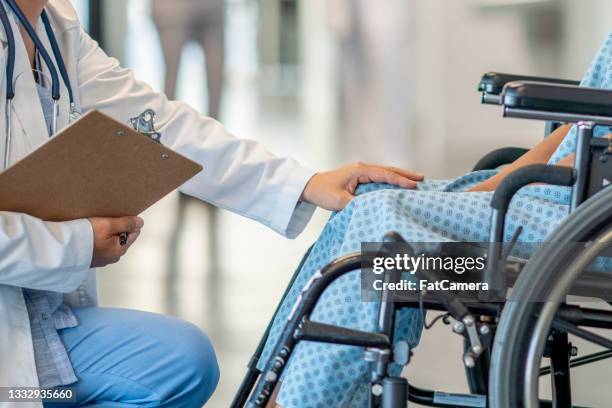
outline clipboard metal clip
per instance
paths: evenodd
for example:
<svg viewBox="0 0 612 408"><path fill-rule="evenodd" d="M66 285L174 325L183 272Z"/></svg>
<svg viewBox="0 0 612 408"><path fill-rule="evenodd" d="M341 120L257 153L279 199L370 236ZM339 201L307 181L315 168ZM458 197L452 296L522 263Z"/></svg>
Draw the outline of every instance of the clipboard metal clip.
<svg viewBox="0 0 612 408"><path fill-rule="evenodd" d="M132 126L137 132L141 133L150 138L156 142L161 144L161 135L155 128L155 117L156 113L151 109L147 109L139 115L129 119Z"/></svg>

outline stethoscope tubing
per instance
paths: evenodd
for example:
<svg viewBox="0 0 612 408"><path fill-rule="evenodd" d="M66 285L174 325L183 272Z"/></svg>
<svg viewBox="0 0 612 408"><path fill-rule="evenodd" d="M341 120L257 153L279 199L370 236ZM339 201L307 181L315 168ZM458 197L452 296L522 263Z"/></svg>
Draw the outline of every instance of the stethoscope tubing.
<svg viewBox="0 0 612 408"><path fill-rule="evenodd" d="M59 73L67 89L69 97L70 104L74 106L74 97L72 88L70 84L70 80L68 74L63 57L62 57L58 42L54 33L47 14L45 9L43 9L41 16L46 33L48 38L58 67Z"/></svg>
<svg viewBox="0 0 612 408"><path fill-rule="evenodd" d="M59 78L56 68L50 56L41 41L35 30L32 26L23 12L16 3L15 0L5 0L33 42L41 57L47 66L52 80L52 98L57 101L60 97ZM9 25L8 30L13 30ZM12 64L16 63L13 59Z"/></svg>
<svg viewBox="0 0 612 408"><path fill-rule="evenodd" d="M7 65L6 69L7 87L7 99L12 99L14 96L14 85L12 81L14 75L15 57L15 41L14 34L11 28L9 19L6 10L2 1L0 1L0 21L5 29L7 40L8 49L7 54Z"/></svg>
<svg viewBox="0 0 612 408"><path fill-rule="evenodd" d="M14 84L14 73L16 54L15 38L6 9L3 3L5 1L25 29L28 35L32 40L40 56L48 67L51 78L51 91L53 102L53 111L51 127L51 134L56 134L58 125L60 90L58 71L67 89L70 103L70 115L75 108L74 96L65 64L56 38L45 10L40 15L55 58L57 68L36 32L18 5L15 0L0 0L0 22L3 26L6 34L8 48L6 70L7 87L6 96L6 126L4 160L4 169L8 168L12 141L12 101L15 95Z"/></svg>
<svg viewBox="0 0 612 408"><path fill-rule="evenodd" d="M12 101L14 97L14 85L12 81L14 74L15 48L15 41L13 32L10 28L10 22L6 10L2 1L0 1L0 21L5 28L8 47L7 55L6 84L7 89L6 94L6 104L5 108L6 120L5 145L3 167L5 170L8 166L11 155L12 133L12 113Z"/></svg>

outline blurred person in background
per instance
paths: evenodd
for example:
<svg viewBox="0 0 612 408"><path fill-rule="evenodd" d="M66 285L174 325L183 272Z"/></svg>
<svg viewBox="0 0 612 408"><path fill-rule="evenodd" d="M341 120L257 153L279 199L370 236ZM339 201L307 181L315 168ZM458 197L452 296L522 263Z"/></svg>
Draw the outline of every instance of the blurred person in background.
<svg viewBox="0 0 612 408"><path fill-rule="evenodd" d="M384 159L386 163L399 166L411 166L413 153L411 135L413 103L411 57L411 14L412 2L403 0L387 0L382 8L379 0L336 0L328 3L331 28L338 40L338 75L340 87L340 102L343 149L349 160L361 160L368 161Z"/></svg>
<svg viewBox="0 0 612 408"><path fill-rule="evenodd" d="M176 99L176 92L182 52L185 46L190 42L194 42L201 46L205 54L208 94L208 111L207 115L215 119L219 119L222 93L224 54L225 9L224 0L182 0L178 1L152 0L152 17L160 37L160 41L165 63L165 82L164 91L169 99Z"/></svg>
<svg viewBox="0 0 612 408"><path fill-rule="evenodd" d="M207 84L208 116L218 120L221 106L224 67L225 7L224 0L182 0L178 1L152 0L152 17L159 34L161 47L165 64L165 80L164 91L169 99L176 99L177 86L181 63L182 52L188 43L194 42L200 46L205 54ZM175 314L178 296L176 292L177 272L179 268L179 259L178 254L186 220L186 212L190 202L204 204L208 212L208 260L211 282L218 270L217 228L218 224L218 210L212 206L179 192L176 216L172 231L169 238L169 246L166 282L166 300L168 313Z"/></svg>

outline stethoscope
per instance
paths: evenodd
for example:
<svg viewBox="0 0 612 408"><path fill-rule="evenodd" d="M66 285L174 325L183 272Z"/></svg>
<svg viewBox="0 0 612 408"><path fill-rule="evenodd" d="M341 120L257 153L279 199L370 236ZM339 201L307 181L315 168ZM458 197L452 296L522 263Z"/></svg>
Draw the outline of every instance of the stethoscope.
<svg viewBox="0 0 612 408"><path fill-rule="evenodd" d="M51 126L51 136L57 132L57 124L59 113L60 85L59 81L58 70L63 82L67 89L70 103L70 121L76 119L79 115L76 109L73 92L65 64L56 38L45 10L41 13L41 18L52 49L53 54L57 65L57 69L40 38L20 8L14 0L5 0L8 5L28 34L49 71L51 79L51 94L53 102L53 114ZM9 166L12 133L11 115L13 99L15 95L14 84L15 54L15 39L8 15L2 0L0 0L0 20L6 34L8 47L6 69L6 132L4 158L4 170Z"/></svg>

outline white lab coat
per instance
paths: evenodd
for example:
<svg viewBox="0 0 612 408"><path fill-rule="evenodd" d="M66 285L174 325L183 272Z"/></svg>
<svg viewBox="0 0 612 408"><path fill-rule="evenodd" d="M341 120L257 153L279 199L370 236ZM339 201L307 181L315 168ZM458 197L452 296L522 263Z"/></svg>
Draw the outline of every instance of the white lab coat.
<svg viewBox="0 0 612 408"><path fill-rule="evenodd" d="M303 188L313 173L293 160L274 157L257 142L237 139L227 133L219 123L198 113L184 103L168 101L164 95L155 92L147 85L134 79L131 71L120 67L118 61L108 57L82 29L74 9L68 0L51 0L47 8L73 87L77 106L83 113L96 108L124 123L147 108L152 108L157 114L157 122L164 144L204 165L205 170L181 187L181 191L258 221L289 237L295 237L305 227L315 207L298 202ZM47 222L22 214L0 212L0 386L38 386L28 317L21 287L62 292L73 306L95 305L95 272L89 268L92 254L93 235L90 223L86 220L57 223ZM13 133L11 163L15 162L49 140L43 115L19 30L11 17L16 40L15 96L12 109ZM5 32L0 29L0 113L0 158L4 155L6 88L5 70L7 47ZM69 108L67 91L63 85L59 123L60 128L68 123ZM52 50L40 22L37 28L47 48ZM17 404L25 408L29 404Z"/></svg>

